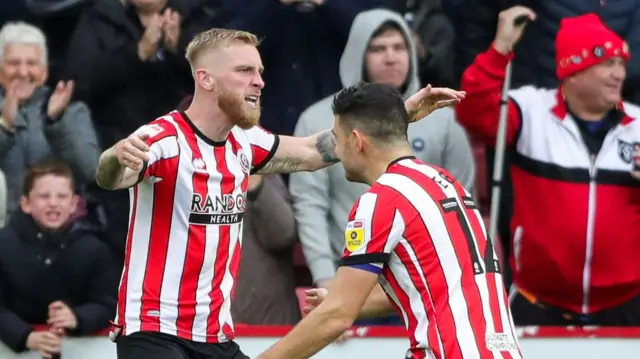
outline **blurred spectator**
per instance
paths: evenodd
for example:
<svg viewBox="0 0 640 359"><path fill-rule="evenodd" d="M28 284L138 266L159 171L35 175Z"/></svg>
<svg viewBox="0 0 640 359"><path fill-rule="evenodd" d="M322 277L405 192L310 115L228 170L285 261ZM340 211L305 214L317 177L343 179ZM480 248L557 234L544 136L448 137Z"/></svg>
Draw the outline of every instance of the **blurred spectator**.
<svg viewBox="0 0 640 359"><path fill-rule="evenodd" d="M342 165L336 165L314 172L301 172L290 175L290 189L293 196L298 224L300 241L314 281L317 286L327 288L330 280L335 275L336 263L340 258L344 247L344 231L350 209L359 196L367 190L367 185L347 182ZM411 38L411 33L401 16L388 10L378 9L360 13L354 21L349 39L340 63L340 72L343 86L347 87L362 81L386 83L398 88L406 97L418 91L420 86L417 76L417 58ZM410 142L416 156L427 163L438 165L447 169L462 182L469 191L473 191L475 178L474 162L465 131L455 122L453 109L439 110L426 119L410 124L408 132ZM295 136L306 136L332 126L333 118L331 103L334 97L330 96L308 108L302 115L295 130Z"/></svg>
<svg viewBox="0 0 640 359"><path fill-rule="evenodd" d="M338 65L341 54L347 41L352 21L359 12L384 4L382 0L246 0L223 0L227 18L226 27L249 31L264 39L260 49L265 68L264 79L267 86L261 97L262 108L261 125L273 132L285 135L292 134L302 111L315 102L341 89Z"/></svg>
<svg viewBox="0 0 640 359"><path fill-rule="evenodd" d="M247 208L243 218L245 222L242 243L242 252L236 290L232 310L233 319L239 323L259 325L291 325L297 323L301 317L295 287L293 268L293 249L297 239L295 221L289 195L282 179L279 175L252 175L249 179L247 194Z"/></svg>
<svg viewBox="0 0 640 359"><path fill-rule="evenodd" d="M194 87L189 66L184 56L185 47L195 34L212 26L215 14L198 0L102 0L94 2L82 15L68 50L65 75L76 80L78 98L86 102L91 109L102 148L109 147L144 124L174 109L182 97L193 92ZM93 189L105 212L110 229L106 239L117 253L123 254L128 224L128 191L122 191L114 193Z"/></svg>
<svg viewBox="0 0 640 359"><path fill-rule="evenodd" d="M85 184L93 179L100 154L88 107L81 102L70 102L75 87L72 81L58 83L54 90L43 85L48 75L46 38L39 29L24 23L8 23L0 31L0 83L4 91L0 97L2 112L0 131L0 166L6 175L8 193L7 198L7 210L8 216L19 207L19 201L26 172L30 166L50 157L56 157L66 162L73 170L79 185Z"/></svg>
<svg viewBox="0 0 640 359"><path fill-rule="evenodd" d="M640 108L620 100L622 87L630 54L626 42L605 26L594 13L563 20L556 38L556 75L562 83L560 88L548 89L526 86L509 91L507 140L513 160L511 170L514 191L513 250L510 256L515 290L512 294L512 310L515 323L521 325L640 325L640 270L634 254L640 252L640 244L637 234L640 229L640 183L632 177L633 147L640 138ZM467 98L456 107L459 121L472 133L479 135L487 144L493 144L496 139L505 69L512 56L511 50L522 34L523 26L514 26L513 22L519 15L536 16L529 8L515 7L501 13L496 37L492 46L477 57L462 77L462 89L467 91Z"/></svg>
<svg viewBox="0 0 640 359"><path fill-rule="evenodd" d="M4 172L0 171L0 228L4 227L6 223L7 209L6 210L7 198L7 194L6 177Z"/></svg>
<svg viewBox="0 0 640 359"><path fill-rule="evenodd" d="M86 102L91 108L96 126L100 134L101 145L106 148L144 124L172 110L185 95L193 92L193 84L189 67L184 55L185 46L195 34L210 27L212 23L209 12L201 7L198 0L175 1L171 0L97 0L83 13L68 49L65 76L76 81L78 98Z"/></svg>
<svg viewBox="0 0 640 359"><path fill-rule="evenodd" d="M558 31L562 19L590 13L597 14L608 27L628 42L632 51L636 49L640 50L640 5L637 0L599 1L567 0L558 0L532 1L518 1L522 5L529 3L537 15L537 19L527 28L523 40L527 46L518 46L515 52L517 56L514 60L514 87L529 85L545 88L554 88L560 84L556 75L556 50L554 46L554 39ZM627 67L627 73L626 84L633 87L635 91L640 91L640 61L630 61ZM640 92L636 98L640 101Z"/></svg>
<svg viewBox="0 0 640 359"><path fill-rule="evenodd" d="M75 229L74 223L70 221L79 197L74 195L74 183L72 173L66 165L56 162L44 162L33 167L26 177L21 205L22 210L15 213L7 227L0 232L0 338L8 347L17 352L28 349L40 352L44 356L59 352L61 335L76 335L89 334L108 327L109 321L115 310L119 271L111 254L104 244L92 236ZM31 326L36 324L49 324L50 332L35 332Z"/></svg>
<svg viewBox="0 0 640 359"><path fill-rule="evenodd" d="M48 75L47 84L53 86L60 80L60 72L69 40L76 27L80 14L86 5L93 0L13 0L6 0L2 2L2 12L0 12L0 26L4 26L5 23L19 21L27 22L40 28L47 35L49 77Z"/></svg>
<svg viewBox="0 0 640 359"><path fill-rule="evenodd" d="M455 35L453 26L450 20L443 11L441 0L402 0L403 6L399 6L399 12L404 15L405 20L412 31L414 41L417 49L419 74L420 80L424 83L429 83L434 86L456 88L458 83L453 64L455 63L454 48Z"/></svg>

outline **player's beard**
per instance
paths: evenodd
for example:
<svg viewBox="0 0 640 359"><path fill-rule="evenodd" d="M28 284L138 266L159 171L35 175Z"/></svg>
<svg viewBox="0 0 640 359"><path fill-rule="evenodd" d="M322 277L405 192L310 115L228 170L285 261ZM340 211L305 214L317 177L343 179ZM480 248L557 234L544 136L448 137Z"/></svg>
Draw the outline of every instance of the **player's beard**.
<svg viewBox="0 0 640 359"><path fill-rule="evenodd" d="M218 105L223 112L228 115L232 122L239 127L243 129L249 129L258 124L261 112L259 99L255 109L250 107L245 101L243 97L235 95L225 89L220 92L218 99Z"/></svg>

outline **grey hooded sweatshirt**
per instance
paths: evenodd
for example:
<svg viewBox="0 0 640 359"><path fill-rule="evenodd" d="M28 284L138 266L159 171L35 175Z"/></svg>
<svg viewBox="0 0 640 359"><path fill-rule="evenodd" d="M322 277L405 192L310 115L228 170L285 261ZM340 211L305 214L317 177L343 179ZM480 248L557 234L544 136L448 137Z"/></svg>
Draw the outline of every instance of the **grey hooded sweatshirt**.
<svg viewBox="0 0 640 359"><path fill-rule="evenodd" d="M290 174L290 191L293 196L295 213L298 226L298 233L307 262L314 281L333 278L336 270L336 262L341 256L344 246L344 232L349 212L355 201L368 189L368 185L347 182L343 166L339 164L314 172L303 172ZM467 136L463 129L455 122L453 109L446 108L437 111L426 118L409 125L408 138L416 157L424 162L442 167L451 172L465 187L468 191L473 192L475 177L474 160ZM348 41L340 62L340 75L344 88L362 81L364 59L367 47L375 31L383 24L390 21L396 22L405 34L405 38L411 41L410 33L401 16L388 10L378 9L360 13L353 22ZM307 136L332 127L334 118L331 107L333 95L316 103L302 113L295 130L295 136ZM404 93L405 99L420 89L418 77L416 53L411 45L411 67L408 82Z"/></svg>

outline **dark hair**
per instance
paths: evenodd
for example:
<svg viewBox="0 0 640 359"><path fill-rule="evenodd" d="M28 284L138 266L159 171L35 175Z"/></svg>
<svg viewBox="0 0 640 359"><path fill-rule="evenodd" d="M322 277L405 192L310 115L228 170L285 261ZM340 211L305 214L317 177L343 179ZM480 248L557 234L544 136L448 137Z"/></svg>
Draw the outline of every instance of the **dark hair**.
<svg viewBox="0 0 640 359"><path fill-rule="evenodd" d="M403 36L404 38L404 32L402 28L397 22L390 20L389 20L380 25L373 33L371 37L372 39L379 36L384 33L388 31L393 30L400 32Z"/></svg>
<svg viewBox="0 0 640 359"><path fill-rule="evenodd" d="M380 83L360 83L341 90L333 99L332 108L334 115L339 117L341 125L351 130L356 129L377 140L381 143L391 143L407 139L407 132L409 120L402 97L396 89L388 85Z"/></svg>
<svg viewBox="0 0 640 359"><path fill-rule="evenodd" d="M25 178L23 190L23 195L27 197L32 190L37 179L48 175L52 175L69 179L71 187L71 189L75 191L75 182L73 173L69 166L62 162L55 160L45 160L31 167L28 172Z"/></svg>

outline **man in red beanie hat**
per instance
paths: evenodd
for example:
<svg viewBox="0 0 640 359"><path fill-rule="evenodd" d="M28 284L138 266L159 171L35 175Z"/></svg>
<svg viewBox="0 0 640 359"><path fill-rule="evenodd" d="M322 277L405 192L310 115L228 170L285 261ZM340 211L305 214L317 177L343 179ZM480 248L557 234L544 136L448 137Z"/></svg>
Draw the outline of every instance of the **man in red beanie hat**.
<svg viewBox="0 0 640 359"><path fill-rule="evenodd" d="M640 108L620 100L630 54L627 44L593 13L576 17L563 19L556 38L557 74L562 83L557 89L543 89L527 86L509 91L507 122L507 141L512 160L511 171L514 193L514 207L511 224L513 250L509 257L513 272L514 287L511 294L514 321L520 325L640 325L640 265L636 262L640 249L640 180L640 172L634 172L634 165L639 165L636 149L640 146ZM471 133L479 135L490 146L495 143L501 107L501 93L507 65L513 56L512 49L522 35L525 26L514 21L523 15L533 22L537 16L531 9L517 6L500 13L497 33L493 45L485 52L479 55L463 75L460 87L467 92L466 99L456 107L458 121Z"/></svg>

